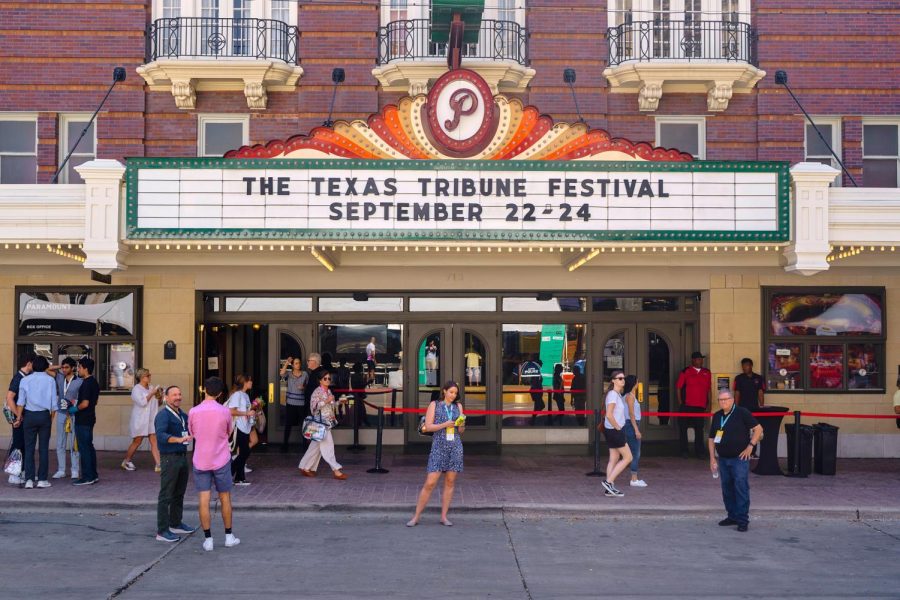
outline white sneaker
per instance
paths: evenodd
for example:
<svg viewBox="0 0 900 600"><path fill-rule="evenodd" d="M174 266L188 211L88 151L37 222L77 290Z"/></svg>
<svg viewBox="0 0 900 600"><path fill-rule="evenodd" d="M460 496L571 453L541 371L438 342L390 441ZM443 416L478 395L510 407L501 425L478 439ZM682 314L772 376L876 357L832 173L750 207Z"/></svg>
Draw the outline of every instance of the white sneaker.
<svg viewBox="0 0 900 600"><path fill-rule="evenodd" d="M52 485L49 481L43 480L39 481L38 480L36 487L39 488L48 488L52 487Z"/></svg>
<svg viewBox="0 0 900 600"><path fill-rule="evenodd" d="M34 487L34 481L30 479L25 482L25 489L33 489Z"/></svg>
<svg viewBox="0 0 900 600"><path fill-rule="evenodd" d="M209 537L211 538L205 538L202 546L204 551L212 551L214 547L213 538Z"/></svg>
<svg viewBox="0 0 900 600"><path fill-rule="evenodd" d="M121 464L121 468L127 471L135 471L136 469L135 465L130 461L123 461Z"/></svg>
<svg viewBox="0 0 900 600"><path fill-rule="evenodd" d="M225 545L227 547L232 547L237 545L240 543L240 539L236 537L232 534L226 534L226 538Z"/></svg>
<svg viewBox="0 0 900 600"><path fill-rule="evenodd" d="M8 482L9 484L14 485L19 485L23 483L23 479L16 475L9 475Z"/></svg>
<svg viewBox="0 0 900 600"><path fill-rule="evenodd" d="M65 473L64 469L56 472L52 475L53 480L54 479L60 479L65 477Z"/></svg>
<svg viewBox="0 0 900 600"><path fill-rule="evenodd" d="M73 471L71 475L71 479L76 480L80 479L80 473L76 471Z"/></svg>
<svg viewBox="0 0 900 600"><path fill-rule="evenodd" d="M638 479L640 480L634 480L630 481L630 486L643 488L647 487L647 485L645 481Z"/></svg>

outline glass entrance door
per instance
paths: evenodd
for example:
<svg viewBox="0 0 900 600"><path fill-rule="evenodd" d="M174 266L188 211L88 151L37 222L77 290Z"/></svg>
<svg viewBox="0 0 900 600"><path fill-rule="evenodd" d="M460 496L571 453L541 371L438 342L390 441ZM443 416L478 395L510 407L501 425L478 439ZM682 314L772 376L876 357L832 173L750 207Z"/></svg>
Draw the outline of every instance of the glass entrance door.
<svg viewBox="0 0 900 600"><path fill-rule="evenodd" d="M288 384L287 378L280 377L280 369L285 365L289 373L292 369L291 363L299 360L299 367L305 371L307 367L307 358L313 347L313 324L290 324L288 325L269 325L268 366L265 397L267 402L266 408L267 422L266 436L269 444L280 444L284 441ZM300 441L302 422L294 421L289 440L295 443Z"/></svg>
<svg viewBox="0 0 900 600"><path fill-rule="evenodd" d="M622 370L627 375L637 375L639 385L637 393L643 412L667 412L677 410L674 385L679 371L684 366L685 326L680 323L633 323L629 324L595 324L595 339L602 350L600 370L603 379L601 392L598 397L602 398L605 394L611 373L616 370ZM675 420L667 417L643 416L641 424L644 441L670 441L679 439Z"/></svg>
<svg viewBox="0 0 900 600"><path fill-rule="evenodd" d="M448 381L455 381L460 387L461 397L465 410L497 410L499 402L496 341L497 337L496 325L441 324L414 324L409 326L409 347L412 355L407 358L407 376L406 387L415 393L406 396L407 407L427 408L431 401L440 399L441 387ZM498 443L500 418L496 415L471 415L467 416L465 439L470 442ZM409 443L428 442L428 438L419 435L416 430L420 414L414 419L408 419L406 425L407 439Z"/></svg>

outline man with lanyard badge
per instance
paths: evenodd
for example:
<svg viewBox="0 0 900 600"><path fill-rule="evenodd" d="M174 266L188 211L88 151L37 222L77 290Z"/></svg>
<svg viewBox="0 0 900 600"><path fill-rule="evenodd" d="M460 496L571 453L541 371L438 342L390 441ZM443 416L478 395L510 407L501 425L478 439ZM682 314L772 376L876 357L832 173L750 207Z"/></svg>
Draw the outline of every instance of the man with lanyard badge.
<svg viewBox="0 0 900 600"><path fill-rule="evenodd" d="M57 433L56 444L58 467L53 479L65 478L66 472L66 454L71 452L71 477L75 480L79 479L80 459L74 432L74 418L69 413L69 408L76 405L79 391L82 381L77 375L77 363L72 357L66 357L62 362L55 376L59 400L59 405L56 420Z"/></svg>
<svg viewBox="0 0 900 600"><path fill-rule="evenodd" d="M192 438L188 431L188 415L181 411L182 391L176 386L171 386L165 390L165 408L157 413L154 423L161 460L160 488L157 511L157 541L176 542L181 538L176 534L189 534L196 530L183 522L183 502L190 471L187 456L187 450Z"/></svg>
<svg viewBox="0 0 900 600"><path fill-rule="evenodd" d="M750 499L749 492L749 460L753 450L762 436L762 427L747 409L736 405L730 390L721 390L718 395L719 410L712 417L708 442L710 457L710 469L715 477L720 478L723 500L728 516L718 523L721 526L737 525L738 532L746 532L748 528Z"/></svg>

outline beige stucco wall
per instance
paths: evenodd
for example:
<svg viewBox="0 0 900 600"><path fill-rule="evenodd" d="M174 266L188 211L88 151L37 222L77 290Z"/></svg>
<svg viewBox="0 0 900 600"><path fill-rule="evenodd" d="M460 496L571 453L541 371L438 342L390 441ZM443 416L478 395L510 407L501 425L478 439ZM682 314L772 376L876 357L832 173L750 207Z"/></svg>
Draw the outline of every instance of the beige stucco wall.
<svg viewBox="0 0 900 600"><path fill-rule="evenodd" d="M478 290L629 291L698 291L702 294L700 331L701 349L710 355L708 365L714 373L738 373L740 358L750 356L760 371L763 365L761 286L885 286L887 290L886 317L888 336L885 367L888 389L886 394L771 394L768 403L808 411L890 414L895 368L900 362L900 339L891 326L900 322L900 269L862 265L833 266L832 271L809 277L785 273L775 253L765 256L729 255L727 267L694 255L652 258L630 255L602 258L570 274L559 265L536 264L527 255L475 256L374 253L341 254L338 269L333 273L279 252L232 255L226 259L216 253L188 256L174 252L162 254L134 254L129 260L134 263L127 271L113 274L114 285L143 285L143 365L153 370L155 383L183 386L188 403L193 401L195 290L286 290L444 291L468 294ZM0 378L7 382L13 371L14 287L18 285L95 285L80 265L63 264L36 268L5 265L0 280ZM900 433L892 420L843 420L833 422L839 426L842 456L900 456ZM128 443L129 397L103 394L98 412L98 449L122 448ZM170 339L178 343L177 361L163 361L163 343Z"/></svg>
<svg viewBox="0 0 900 600"><path fill-rule="evenodd" d="M194 281L192 276L175 274L146 274L126 272L115 276L114 285L143 285L143 324L142 365L137 365L152 370L154 382L163 385L179 385L184 391L187 403L192 401L194 347ZM15 286L97 286L102 284L90 281L89 272L79 267L43 267L38 274L25 274L26 269L5 268L6 274L0 278L0 377L5 385L14 372L15 350L13 339L15 324ZM129 394L103 393L98 406L95 433L95 445L100 450L125 449L130 442L129 423L132 405ZM167 339L177 343L177 360L163 360L163 345ZM144 441L143 449L149 448Z"/></svg>

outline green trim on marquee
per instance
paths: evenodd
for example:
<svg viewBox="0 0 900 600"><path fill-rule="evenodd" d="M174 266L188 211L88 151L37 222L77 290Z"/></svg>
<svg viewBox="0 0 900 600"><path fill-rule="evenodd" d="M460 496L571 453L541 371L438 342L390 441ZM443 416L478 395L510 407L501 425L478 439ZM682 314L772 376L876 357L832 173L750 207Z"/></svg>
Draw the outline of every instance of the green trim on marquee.
<svg viewBox="0 0 900 600"><path fill-rule="evenodd" d="M386 241L429 241L588 242L611 241L692 242L785 242L790 240L790 189L789 162L737 162L715 161L675 162L611 161L491 161L469 160L373 160L351 159L236 159L214 158L128 158L126 164L126 239L271 241L280 240L371 242ZM383 170L563 171L570 172L634 171L776 173L778 177L778 227L776 231L668 231L664 230L588 231L547 230L543 231L469 230L405 230L255 229L138 229L137 221L138 172L142 169L312 169L335 170L358 169Z"/></svg>

